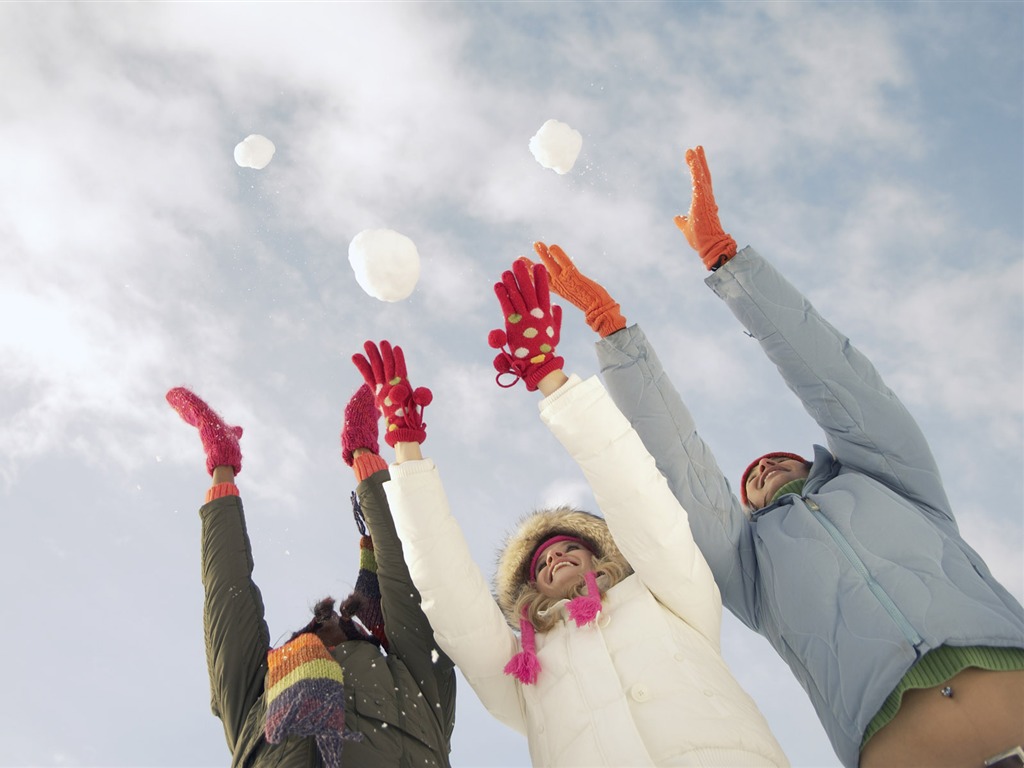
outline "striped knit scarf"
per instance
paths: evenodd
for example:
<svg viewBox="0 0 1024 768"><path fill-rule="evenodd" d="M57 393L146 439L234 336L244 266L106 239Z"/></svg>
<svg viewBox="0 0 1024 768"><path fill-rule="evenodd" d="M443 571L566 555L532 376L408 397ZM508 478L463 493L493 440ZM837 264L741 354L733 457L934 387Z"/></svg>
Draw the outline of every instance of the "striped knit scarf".
<svg viewBox="0 0 1024 768"><path fill-rule="evenodd" d="M298 636L280 648L269 652L266 686L268 700L265 733L268 743L279 743L290 737L315 737L321 755L327 768L340 768L342 747L345 740L362 740L362 735L345 729L345 702L342 668L328 652L316 634L307 633Z"/></svg>

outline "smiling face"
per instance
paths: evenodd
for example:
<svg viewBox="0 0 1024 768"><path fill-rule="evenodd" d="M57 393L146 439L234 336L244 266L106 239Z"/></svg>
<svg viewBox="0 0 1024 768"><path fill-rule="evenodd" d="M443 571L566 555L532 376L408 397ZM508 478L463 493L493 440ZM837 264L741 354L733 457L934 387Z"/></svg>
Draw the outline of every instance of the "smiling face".
<svg viewBox="0 0 1024 768"><path fill-rule="evenodd" d="M542 548L535 558L534 577L537 590L544 596L559 599L568 597L571 589L583 580L585 574L592 570L593 554L586 546L579 542L571 540L554 542Z"/></svg>
<svg viewBox="0 0 1024 768"><path fill-rule="evenodd" d="M809 468L804 461L794 458L779 456L765 456L757 461L746 476L745 485L746 496L751 507L759 509L767 505L782 486L793 480L808 478Z"/></svg>

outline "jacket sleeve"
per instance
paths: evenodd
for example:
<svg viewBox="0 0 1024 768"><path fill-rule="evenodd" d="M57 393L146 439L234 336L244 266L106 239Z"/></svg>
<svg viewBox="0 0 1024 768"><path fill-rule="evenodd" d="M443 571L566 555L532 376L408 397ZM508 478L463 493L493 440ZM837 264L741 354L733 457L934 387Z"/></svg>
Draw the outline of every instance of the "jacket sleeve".
<svg viewBox="0 0 1024 768"><path fill-rule="evenodd" d="M263 692L269 643L269 632L264 617L264 607L260 591L251 578L253 561L241 500L238 496L226 496L207 503L200 510L202 525L202 580L205 592L204 621L206 651L211 687L212 712L222 721L229 748L234 752L248 714Z"/></svg>
<svg viewBox="0 0 1024 768"><path fill-rule="evenodd" d="M377 565L377 576L381 594L381 606L391 653L402 659L420 685L432 711L439 719L443 732L450 736L454 722L456 681L453 663L446 654L438 652L431 627L420 605L420 595L413 583L384 489L389 473L383 469L358 484L357 492L362 510L372 538Z"/></svg>
<svg viewBox="0 0 1024 768"><path fill-rule="evenodd" d="M720 642L721 598L708 564L694 542L687 513L678 502L639 436L616 406L596 376L583 382L574 374L565 385L540 403L541 418L582 469L618 547L636 572L657 599L703 634L718 648Z"/></svg>
<svg viewBox="0 0 1024 768"><path fill-rule="evenodd" d="M746 247L706 281L760 345L812 417L826 433L830 450L844 467L866 473L932 512L952 520L952 515L935 460L918 425L867 358L850 343L849 339L824 320L810 302L753 249Z"/></svg>
<svg viewBox="0 0 1024 768"><path fill-rule="evenodd" d="M464 537L450 510L437 470L431 460L423 459L390 466L391 479L384 486L413 581L419 590L423 610L430 621L437 642L459 668L484 705L494 717L520 733L527 733L522 695L518 681L504 674L504 666L519 649L518 639L507 624L478 566L474 562Z"/></svg>
<svg viewBox="0 0 1024 768"><path fill-rule="evenodd" d="M633 325L607 336L596 344L601 374L615 403L639 435L647 451L654 457L658 469L666 479L673 494L687 512L694 539L712 571L726 606L750 627L757 628L758 620L754 606L757 568L750 523L708 446L699 435L693 418L665 372L656 352L639 326Z"/></svg>

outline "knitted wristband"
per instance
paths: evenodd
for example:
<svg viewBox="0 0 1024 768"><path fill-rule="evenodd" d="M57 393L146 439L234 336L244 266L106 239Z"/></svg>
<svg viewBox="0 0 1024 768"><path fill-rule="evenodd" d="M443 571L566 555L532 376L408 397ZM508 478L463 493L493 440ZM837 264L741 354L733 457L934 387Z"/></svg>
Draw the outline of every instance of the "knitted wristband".
<svg viewBox="0 0 1024 768"><path fill-rule="evenodd" d="M589 326L603 338L625 327L627 319L622 315L620 305L612 300L610 303L590 308L586 313L585 318Z"/></svg>
<svg viewBox="0 0 1024 768"><path fill-rule="evenodd" d="M207 503L216 499L228 496L240 496L239 489L234 483L228 482L223 482L215 485L208 489L206 494L205 501Z"/></svg>
<svg viewBox="0 0 1024 768"><path fill-rule="evenodd" d="M382 470L387 469L387 464L378 454L372 453L366 453L355 457L352 464L356 479L359 483L377 472Z"/></svg>

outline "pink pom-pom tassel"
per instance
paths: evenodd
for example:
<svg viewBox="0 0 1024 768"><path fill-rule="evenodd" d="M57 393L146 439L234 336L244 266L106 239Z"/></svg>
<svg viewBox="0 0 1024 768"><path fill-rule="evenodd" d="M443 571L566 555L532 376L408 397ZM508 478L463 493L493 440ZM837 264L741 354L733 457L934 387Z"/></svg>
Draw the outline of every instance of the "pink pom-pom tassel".
<svg viewBox="0 0 1024 768"><path fill-rule="evenodd" d="M594 571L590 571L584 576L588 594L579 596L570 600L566 607L570 616L576 623L577 627L582 627L594 621L601 610L602 605Z"/></svg>
<svg viewBox="0 0 1024 768"><path fill-rule="evenodd" d="M504 673L515 677L524 684L529 685L535 684L538 678L540 670L540 664L535 654L525 651L521 651L514 656L506 665L504 669Z"/></svg>
<svg viewBox="0 0 1024 768"><path fill-rule="evenodd" d="M525 608L520 620L521 638L523 650L514 655L506 665L504 669L505 674L515 676L522 684L531 685L536 684L541 667L539 660L536 655L535 630L532 624L526 618Z"/></svg>

